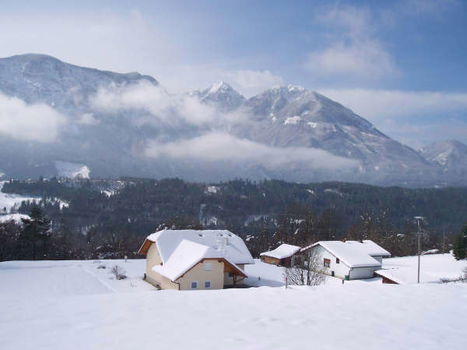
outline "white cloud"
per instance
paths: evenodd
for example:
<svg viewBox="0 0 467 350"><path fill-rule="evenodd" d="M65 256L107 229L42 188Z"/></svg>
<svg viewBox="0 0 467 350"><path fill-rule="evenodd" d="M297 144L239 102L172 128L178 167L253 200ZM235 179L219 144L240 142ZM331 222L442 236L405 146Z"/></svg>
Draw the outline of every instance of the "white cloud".
<svg viewBox="0 0 467 350"><path fill-rule="evenodd" d="M0 36L0 57L9 56L24 53L45 53L74 64L119 72L138 71L142 73L155 74L154 67L162 67L167 64L172 65L180 54L179 50L174 44L179 42L169 39L170 33L155 21L150 21L137 11L120 14L106 11L80 12L33 11L33 12L4 13L0 14L0 32L9 34Z"/></svg>
<svg viewBox="0 0 467 350"><path fill-rule="evenodd" d="M134 110L148 112L152 117L142 114L134 117L134 122L142 124L161 121L173 124L181 121L194 125L204 125L227 119L229 116L220 114L213 108L200 102L197 98L183 94L172 95L159 86L156 86L148 82L141 82L136 84L121 86L112 86L99 89L97 93L90 98L91 105L98 111L110 113L117 113Z"/></svg>
<svg viewBox="0 0 467 350"><path fill-rule="evenodd" d="M196 126L213 127L218 127L226 129L233 124L240 123L248 119L248 114L242 110L238 110L227 113L223 113L217 110L212 106L200 102L197 97L186 94L171 94L161 87L147 82L139 82L141 83L121 86L111 86L104 88L100 88L96 94L90 97L90 102L95 111L103 112L111 114L118 114L122 112L135 111L142 111L147 113L140 113L132 115L131 119L136 125L149 124L163 122L175 126L186 123Z"/></svg>
<svg viewBox="0 0 467 350"><path fill-rule="evenodd" d="M373 80L393 74L397 74L397 70L390 55L385 50L379 42L374 40L368 40L364 41L360 41L347 44L340 42L319 52L313 52L309 54L306 66L308 70L314 74L321 76L345 76L345 79L352 78L361 78L369 80Z"/></svg>
<svg viewBox="0 0 467 350"><path fill-rule="evenodd" d="M87 125L95 125L99 124L99 120L94 117L93 113L84 113L77 122L78 124Z"/></svg>
<svg viewBox="0 0 467 350"><path fill-rule="evenodd" d="M240 70L236 71L231 71L223 73L223 79L230 83L236 89L243 94L248 97L255 95L264 91L265 90L277 85L283 85L284 81L283 81L282 77L275 75L267 70L262 71L246 70Z"/></svg>
<svg viewBox="0 0 467 350"><path fill-rule="evenodd" d="M321 49L310 52L304 65L314 76L328 78L339 78L345 81L364 81L384 78L399 74L397 67L392 57L383 44L376 36L371 13L367 9L347 6L333 9L321 15L319 19L331 33L326 40L329 44Z"/></svg>
<svg viewBox="0 0 467 350"><path fill-rule="evenodd" d="M0 134L8 136L19 140L30 141L34 141L46 143L57 141L60 127L65 124L66 118L61 114L52 108L45 104L27 104L21 99L14 97L10 97L0 94Z"/></svg>
<svg viewBox="0 0 467 350"><path fill-rule="evenodd" d="M430 91L411 91L389 90L349 89L324 89L319 92L329 97L350 108L358 114L373 121L376 121L387 118L398 119L406 119L410 116L419 116L423 117L428 114L433 115L454 112L464 113L467 109L467 93L434 92Z"/></svg>
<svg viewBox="0 0 467 350"><path fill-rule="evenodd" d="M331 170L356 167L358 163L355 161L335 156L323 150L310 148L300 147L279 148L273 147L243 139L237 138L228 134L220 132L213 132L195 138L168 143L161 143L157 141L150 142L146 150L146 155L153 158L166 157L180 159L202 160L211 162L226 161L242 162L259 164L271 169L275 169L300 162L311 169L320 169Z"/></svg>

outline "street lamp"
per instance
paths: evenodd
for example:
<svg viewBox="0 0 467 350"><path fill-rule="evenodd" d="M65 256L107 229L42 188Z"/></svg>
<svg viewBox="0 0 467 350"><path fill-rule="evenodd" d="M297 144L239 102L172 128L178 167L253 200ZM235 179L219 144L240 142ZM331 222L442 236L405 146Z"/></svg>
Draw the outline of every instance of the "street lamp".
<svg viewBox="0 0 467 350"><path fill-rule="evenodd" d="M424 217L420 216L415 216L414 218L417 222L418 229L417 234L418 255L418 262L417 281L418 285L420 282L420 265L421 249L420 244L421 246L421 233L422 235L421 229L420 222L424 220Z"/></svg>

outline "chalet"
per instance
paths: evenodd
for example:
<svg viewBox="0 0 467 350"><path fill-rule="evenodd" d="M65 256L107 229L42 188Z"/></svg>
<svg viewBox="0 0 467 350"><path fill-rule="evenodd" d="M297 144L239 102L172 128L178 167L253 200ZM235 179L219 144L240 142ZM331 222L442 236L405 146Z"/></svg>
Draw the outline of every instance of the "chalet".
<svg viewBox="0 0 467 350"><path fill-rule="evenodd" d="M240 285L247 276L244 270L245 264L254 264L253 259L243 240L238 236L227 230L162 230L147 236L139 251L140 254L146 254L146 269L145 280L150 283L162 289L188 290L193 289L221 289L228 286Z"/></svg>
<svg viewBox="0 0 467 350"><path fill-rule="evenodd" d="M319 269L323 272L329 275L348 280L357 279L365 279L374 277L376 271L381 269L382 263L382 259L390 256L390 253L369 239L361 241L321 241L302 249L302 251L308 250L310 254L316 257L316 261L320 264Z"/></svg>
<svg viewBox="0 0 467 350"><path fill-rule="evenodd" d="M261 253L260 256L261 261L267 263L279 266L289 267L293 265L293 261L294 255L298 253L302 249L298 246L286 244L282 244L273 250Z"/></svg>

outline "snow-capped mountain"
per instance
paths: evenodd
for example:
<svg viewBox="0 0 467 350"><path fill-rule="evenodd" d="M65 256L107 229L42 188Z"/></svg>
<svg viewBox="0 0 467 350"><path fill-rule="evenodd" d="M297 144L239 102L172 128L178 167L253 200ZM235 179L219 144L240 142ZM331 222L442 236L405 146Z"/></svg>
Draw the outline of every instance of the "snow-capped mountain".
<svg viewBox="0 0 467 350"><path fill-rule="evenodd" d="M121 74L71 65L46 55L27 54L0 59L0 168L6 175L15 177L48 176L63 174L60 164L64 162L78 164L93 176L122 176L169 177L176 176L193 181L210 181L244 177L256 179L273 178L295 181L337 180L415 186L439 184L444 165L433 161L425 150L420 153L384 135L369 122L338 103L310 90L295 86L274 87L248 100L225 82L218 83L204 90L180 95L169 94L154 78L136 73ZM452 162L465 163L464 158L455 158ZM455 171L448 183L457 176Z"/></svg>
<svg viewBox="0 0 467 350"><path fill-rule="evenodd" d="M211 87L201 91L195 91L191 93L192 96L196 96L203 102L211 105L223 111L231 111L236 109L242 105L245 101L245 97L244 97L230 86L230 85L223 81L213 84Z"/></svg>
<svg viewBox="0 0 467 350"><path fill-rule="evenodd" d="M467 177L467 145L464 144L456 140L445 140L447 141L435 142L421 149L420 152L426 159L442 169L444 176L448 178L447 181L451 183L456 182L462 183L461 179Z"/></svg>

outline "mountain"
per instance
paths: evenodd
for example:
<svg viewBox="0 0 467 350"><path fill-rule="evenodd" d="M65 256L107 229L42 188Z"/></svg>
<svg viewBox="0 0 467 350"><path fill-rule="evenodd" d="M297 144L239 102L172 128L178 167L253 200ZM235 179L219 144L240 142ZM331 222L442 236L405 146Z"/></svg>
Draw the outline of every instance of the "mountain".
<svg viewBox="0 0 467 350"><path fill-rule="evenodd" d="M312 147L322 149L339 156L358 160L361 164L357 173L346 175L353 180L376 181L385 182L386 180L393 181L402 174L406 183L419 181L421 175L431 168L425 159L412 149L401 144L385 135L374 127L371 123L354 113L349 109L322 95L297 86L289 86L270 89L246 101L245 105L252 110L257 121L255 127L242 130L237 133L242 136L250 138L260 142L280 147Z"/></svg>
<svg viewBox="0 0 467 350"><path fill-rule="evenodd" d="M464 144L456 140L445 140L447 141L435 142L421 149L420 152L426 159L434 165L441 167L446 182L451 183L462 183L461 178L467 178L467 145Z"/></svg>
<svg viewBox="0 0 467 350"><path fill-rule="evenodd" d="M353 181L387 185L426 186L442 183L466 183L465 176L458 178L463 173L456 170L447 177L443 165L433 161L425 151L418 152L386 136L366 120L340 104L318 93L296 86L275 87L247 99L225 82L219 82L204 90L178 95L169 93L152 77L135 73L123 74L76 66L46 55L29 54L0 59L0 172L9 177L58 176L64 172L57 164L67 164L68 168L87 169L93 177L139 176L144 177L178 177L193 181L217 181L241 177L254 179L273 178L303 182L329 180ZM459 158L458 162L465 164L465 160Z"/></svg>
<svg viewBox="0 0 467 350"><path fill-rule="evenodd" d="M230 85L223 81L217 83L212 85L211 87L201 91L195 91L191 93L193 96L197 96L201 102L209 104L215 107L224 112L234 110L240 107L245 101L245 97L232 88Z"/></svg>

